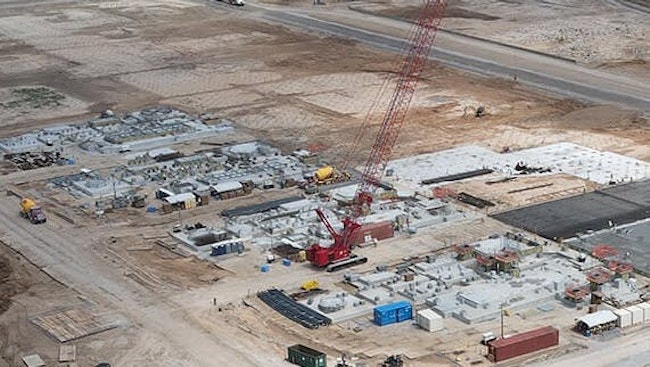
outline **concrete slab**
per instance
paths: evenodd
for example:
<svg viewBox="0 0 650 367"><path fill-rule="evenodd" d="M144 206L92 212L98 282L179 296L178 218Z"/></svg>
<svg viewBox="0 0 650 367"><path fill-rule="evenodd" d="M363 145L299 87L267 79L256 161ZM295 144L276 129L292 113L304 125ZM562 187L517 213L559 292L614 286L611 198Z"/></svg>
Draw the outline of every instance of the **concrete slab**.
<svg viewBox="0 0 650 367"><path fill-rule="evenodd" d="M490 169L508 175L518 175L515 166L521 162L530 167L548 168L553 173L561 172L602 184L607 184L611 181L618 183L642 180L650 176L650 163L608 152L602 152L570 143L558 143L519 151L501 154L479 146L465 146L434 153L421 155L390 161L386 169L393 169L393 176L398 183L407 184L414 189L422 188L421 181L483 169Z"/></svg>
<svg viewBox="0 0 650 367"><path fill-rule="evenodd" d="M360 298L345 292L337 294L330 292L323 295L319 295L300 302L301 303L325 316L329 317L333 323L339 323L358 318L364 316L371 315L373 309L375 305ZM337 301L340 305L341 308L332 312L326 312L327 307L333 304L333 300ZM340 295L345 294L345 296Z"/></svg>
<svg viewBox="0 0 650 367"><path fill-rule="evenodd" d="M581 232L596 231L616 225L628 224L650 217L650 198L650 180L605 189L586 194L496 214L491 217L512 225L533 232L550 239L565 238L570 238Z"/></svg>

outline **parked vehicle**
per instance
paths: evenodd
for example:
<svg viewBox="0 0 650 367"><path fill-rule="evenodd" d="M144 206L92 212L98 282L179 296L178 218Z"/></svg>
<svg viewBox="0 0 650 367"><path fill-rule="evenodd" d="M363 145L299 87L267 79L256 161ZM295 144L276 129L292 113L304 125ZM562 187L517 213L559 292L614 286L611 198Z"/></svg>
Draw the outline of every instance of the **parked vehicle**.
<svg viewBox="0 0 650 367"><path fill-rule="evenodd" d="M222 1L227 2L231 5L240 6L244 6L245 4L245 0L224 0Z"/></svg>

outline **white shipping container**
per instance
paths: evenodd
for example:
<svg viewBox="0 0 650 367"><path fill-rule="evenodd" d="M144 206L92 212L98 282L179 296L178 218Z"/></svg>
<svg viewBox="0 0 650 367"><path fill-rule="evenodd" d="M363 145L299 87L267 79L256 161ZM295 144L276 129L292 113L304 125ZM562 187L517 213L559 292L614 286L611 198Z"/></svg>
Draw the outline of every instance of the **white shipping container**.
<svg viewBox="0 0 650 367"><path fill-rule="evenodd" d="M628 327L632 325L632 314L626 309L617 309L612 311L618 316L617 326L623 328Z"/></svg>
<svg viewBox="0 0 650 367"><path fill-rule="evenodd" d="M646 302L638 305L637 306L644 310L644 322L650 321L650 302Z"/></svg>
<svg viewBox="0 0 650 367"><path fill-rule="evenodd" d="M637 306L631 306L626 308L631 314L632 315L631 319L632 325L636 325L640 324L644 322L644 313L643 309Z"/></svg>
<svg viewBox="0 0 650 367"><path fill-rule="evenodd" d="M416 317L416 321L417 325L428 332L432 332L439 331L444 329L443 320L442 316L430 309L426 309L417 312Z"/></svg>

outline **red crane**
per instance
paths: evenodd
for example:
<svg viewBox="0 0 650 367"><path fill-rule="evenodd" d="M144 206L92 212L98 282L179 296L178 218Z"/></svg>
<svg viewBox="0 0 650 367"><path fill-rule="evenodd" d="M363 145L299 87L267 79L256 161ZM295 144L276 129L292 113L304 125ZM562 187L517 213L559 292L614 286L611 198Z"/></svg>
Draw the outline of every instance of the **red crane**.
<svg viewBox="0 0 650 367"><path fill-rule="evenodd" d="M372 190L380 183L382 176L403 124L416 88L417 83L424 68L447 5L447 0L425 0L423 7L419 12L416 23L411 28L405 50L406 55L401 63L397 78L397 82L391 99L386 109L379 129L363 170L360 183L355 194L350 215L343 220L343 229L340 233L336 232L321 210L317 208L317 214L332 236L334 243L328 247L324 247L319 244L314 244L307 249L307 259L313 264L319 267L326 267L330 271L367 261L368 259L351 255L351 235L361 226L356 220L372 202Z"/></svg>

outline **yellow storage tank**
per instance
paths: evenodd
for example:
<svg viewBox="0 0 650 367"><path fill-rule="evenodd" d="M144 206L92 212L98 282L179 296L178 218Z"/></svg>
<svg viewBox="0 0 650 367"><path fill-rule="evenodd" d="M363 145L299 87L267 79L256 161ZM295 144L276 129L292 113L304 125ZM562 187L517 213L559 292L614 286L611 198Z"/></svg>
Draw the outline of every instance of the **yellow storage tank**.
<svg viewBox="0 0 650 367"><path fill-rule="evenodd" d="M32 208L36 206L36 203L32 200L28 198L23 198L21 201L21 210L25 213L29 212Z"/></svg>
<svg viewBox="0 0 650 367"><path fill-rule="evenodd" d="M315 173L315 176L318 181L324 181L331 178L333 176L334 172L334 168L331 166L327 166L317 170Z"/></svg>

